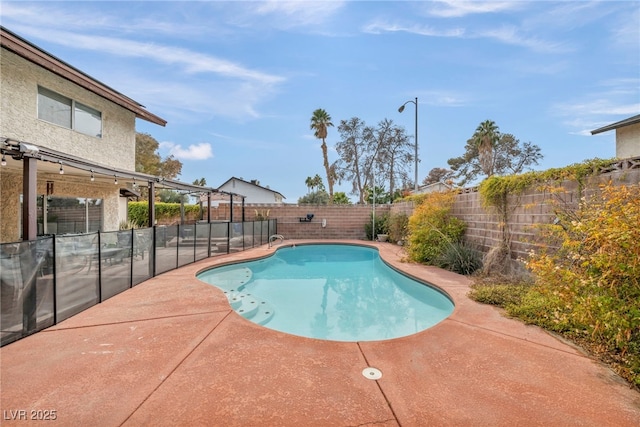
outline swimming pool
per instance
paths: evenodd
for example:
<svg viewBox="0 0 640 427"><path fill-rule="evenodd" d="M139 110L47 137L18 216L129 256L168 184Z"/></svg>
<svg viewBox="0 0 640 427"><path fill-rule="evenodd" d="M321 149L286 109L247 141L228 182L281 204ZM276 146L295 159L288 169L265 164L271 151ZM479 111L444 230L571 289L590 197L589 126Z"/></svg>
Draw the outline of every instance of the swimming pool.
<svg viewBox="0 0 640 427"><path fill-rule="evenodd" d="M271 329L306 337L338 341L378 341L410 335L435 325L450 315L455 305L442 291L412 279L391 268L381 260L377 250L370 247L340 244L305 245L283 247L267 258L209 269L198 274L199 279L224 291L233 309L245 318Z"/></svg>

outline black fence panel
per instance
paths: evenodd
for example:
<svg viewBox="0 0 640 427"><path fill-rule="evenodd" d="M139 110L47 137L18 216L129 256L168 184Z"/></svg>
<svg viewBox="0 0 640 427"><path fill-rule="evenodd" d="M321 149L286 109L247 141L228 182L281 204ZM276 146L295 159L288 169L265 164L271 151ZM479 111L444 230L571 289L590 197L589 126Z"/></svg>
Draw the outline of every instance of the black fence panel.
<svg viewBox="0 0 640 427"><path fill-rule="evenodd" d="M156 228L156 240L155 255L156 275L172 270L178 267L178 226L161 226Z"/></svg>
<svg viewBox="0 0 640 427"><path fill-rule="evenodd" d="M246 250L267 243L270 236L277 232L277 220L271 219L266 221L197 223L179 226L156 226L152 228L85 234L46 236L33 241L0 244L0 283L1 287L0 304L1 346L12 342L55 324L159 274L208 257Z"/></svg>
<svg viewBox="0 0 640 427"><path fill-rule="evenodd" d="M231 229L230 223L224 222L219 222L215 223L211 223L211 233L209 242L211 256L223 255L229 253L229 242L230 238L229 233L230 227Z"/></svg>
<svg viewBox="0 0 640 427"><path fill-rule="evenodd" d="M245 244L247 237L244 233L244 223L240 222L236 223L230 223L229 240L229 252L239 252L245 250Z"/></svg>
<svg viewBox="0 0 640 427"><path fill-rule="evenodd" d="M100 238L101 296L101 300L103 301L131 287L131 274L133 239L132 230L105 233L101 233Z"/></svg>
<svg viewBox="0 0 640 427"><path fill-rule="evenodd" d="M55 295L58 322L70 317L100 302L100 264L99 241L100 237L98 233L64 236L55 236L56 255L55 259L56 281L56 291Z"/></svg>
<svg viewBox="0 0 640 427"><path fill-rule="evenodd" d="M178 250L178 267L179 267L195 262L195 224L191 224L189 225L178 225L178 236L175 240Z"/></svg>
<svg viewBox="0 0 640 427"><path fill-rule="evenodd" d="M209 243L211 224L207 223L196 223L195 226L195 247L194 251L195 257L195 261L201 260L207 258L209 255L209 251L208 247Z"/></svg>
<svg viewBox="0 0 640 427"><path fill-rule="evenodd" d="M15 243L0 244L0 286L1 290L0 299L1 306L0 317L1 332L0 345L4 345L55 324L54 277L54 242L52 236L34 241Z"/></svg>
<svg viewBox="0 0 640 427"><path fill-rule="evenodd" d="M153 261L154 257L153 244L154 228L148 228L146 229L138 229L134 231L133 238L132 271L132 281L131 285L134 286L152 277L153 277Z"/></svg>

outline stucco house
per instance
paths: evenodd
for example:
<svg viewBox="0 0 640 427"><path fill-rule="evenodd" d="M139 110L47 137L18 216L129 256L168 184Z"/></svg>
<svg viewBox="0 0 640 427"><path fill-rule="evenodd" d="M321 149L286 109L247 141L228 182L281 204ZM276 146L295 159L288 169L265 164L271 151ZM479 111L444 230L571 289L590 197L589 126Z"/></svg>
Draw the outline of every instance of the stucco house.
<svg viewBox="0 0 640 427"><path fill-rule="evenodd" d="M615 130L616 140L616 157L619 159L625 159L635 157L640 157L640 114L631 117L591 131L591 134L594 135L612 130Z"/></svg>
<svg viewBox="0 0 640 427"><path fill-rule="evenodd" d="M8 30L0 26L0 153L2 157L0 169L0 243L34 239L39 235L117 230L121 221L127 218L127 199L135 194L140 186L149 187L149 194L153 195L156 187L203 191L211 193L216 191L135 172L135 152L136 120L140 119L162 126L166 124L165 120L146 110L144 106ZM148 215L152 225L155 218L152 196Z"/></svg>
<svg viewBox="0 0 640 427"><path fill-rule="evenodd" d="M265 187L261 186L257 180L246 181L240 178L232 177L220 186L217 189L222 192L232 193L244 196L244 203L249 204L282 204L285 197L280 193Z"/></svg>

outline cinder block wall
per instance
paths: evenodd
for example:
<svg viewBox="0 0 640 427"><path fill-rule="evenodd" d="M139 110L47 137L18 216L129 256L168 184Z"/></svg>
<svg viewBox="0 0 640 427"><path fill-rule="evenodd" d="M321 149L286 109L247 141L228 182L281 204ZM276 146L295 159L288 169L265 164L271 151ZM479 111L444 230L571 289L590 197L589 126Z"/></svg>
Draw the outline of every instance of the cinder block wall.
<svg viewBox="0 0 640 427"><path fill-rule="evenodd" d="M507 227L510 234L512 259L526 259L531 250L538 248L540 243L539 233L540 225L552 223L556 217L554 210L558 203L576 207L582 197L589 197L598 191L600 185L609 182L620 185L631 185L640 183L640 162L629 165L634 169L615 170L590 179L584 188L580 188L576 181L566 181L561 184L562 191L552 193L535 188L530 188L521 195L508 197L508 214L506 225L493 208L482 207L481 197L476 188L468 189L457 195L451 214L467 223L465 241L485 253L502 242L502 227ZM413 210L413 201L393 204L391 212L403 212L410 215Z"/></svg>
<svg viewBox="0 0 640 427"><path fill-rule="evenodd" d="M276 218L278 233L282 235L287 239L366 239L365 226L370 220L372 212L372 205L289 205L252 204L246 204L245 209L245 221L252 221L259 215L270 218ZM217 220L228 219L229 207L222 205L217 208L211 208L211 220ZM390 205L376 205L376 215L381 215L390 211ZM235 221L241 221L241 205L235 205L233 215ZM313 219L309 222L301 222L299 218L306 218L307 214L314 214ZM325 226L322 225L325 219Z"/></svg>

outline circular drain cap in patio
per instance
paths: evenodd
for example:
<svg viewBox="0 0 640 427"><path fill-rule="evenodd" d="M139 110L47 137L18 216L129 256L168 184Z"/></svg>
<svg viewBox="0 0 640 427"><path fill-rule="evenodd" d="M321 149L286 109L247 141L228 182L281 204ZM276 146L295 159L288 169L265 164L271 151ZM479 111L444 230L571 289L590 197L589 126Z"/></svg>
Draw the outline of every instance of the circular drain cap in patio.
<svg viewBox="0 0 640 427"><path fill-rule="evenodd" d="M381 371L377 369L372 367L367 367L369 368L365 368L362 372L362 375L366 378L373 380L377 380L381 378L382 377L382 373Z"/></svg>

